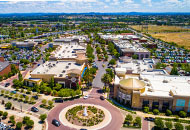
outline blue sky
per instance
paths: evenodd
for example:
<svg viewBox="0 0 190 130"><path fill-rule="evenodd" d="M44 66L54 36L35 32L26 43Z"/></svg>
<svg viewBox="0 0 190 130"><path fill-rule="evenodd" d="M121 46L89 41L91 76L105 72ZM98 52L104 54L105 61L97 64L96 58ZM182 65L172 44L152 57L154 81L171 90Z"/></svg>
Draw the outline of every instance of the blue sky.
<svg viewBox="0 0 190 130"><path fill-rule="evenodd" d="M29 13L42 12L49 13L47 12L60 13L64 12L67 13L73 13L94 12L134 12L132 11L139 12L190 12L190 0L60 0L56 1L50 0L40 0L42 1L36 0L32 0L34 1L28 0L14 0L4 1L0 0L0 13Z"/></svg>

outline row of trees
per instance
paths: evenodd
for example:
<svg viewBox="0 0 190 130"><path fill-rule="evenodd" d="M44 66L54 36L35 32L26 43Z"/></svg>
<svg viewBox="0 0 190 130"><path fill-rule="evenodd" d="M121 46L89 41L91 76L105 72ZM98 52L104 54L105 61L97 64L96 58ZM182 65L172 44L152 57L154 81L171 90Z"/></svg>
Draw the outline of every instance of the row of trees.
<svg viewBox="0 0 190 130"><path fill-rule="evenodd" d="M162 129L166 128L170 130L174 127L176 130L184 130L184 125L180 123L175 123L173 127L173 123L170 121L163 122L163 120L159 118L155 119L155 123L154 121L156 129ZM187 125L185 128L188 130L190 129L190 125Z"/></svg>
<svg viewBox="0 0 190 130"><path fill-rule="evenodd" d="M141 128L142 124L141 118L140 117L136 117L133 121L133 116L129 114L127 115L126 116L124 122L124 127L130 127L130 126L134 127Z"/></svg>

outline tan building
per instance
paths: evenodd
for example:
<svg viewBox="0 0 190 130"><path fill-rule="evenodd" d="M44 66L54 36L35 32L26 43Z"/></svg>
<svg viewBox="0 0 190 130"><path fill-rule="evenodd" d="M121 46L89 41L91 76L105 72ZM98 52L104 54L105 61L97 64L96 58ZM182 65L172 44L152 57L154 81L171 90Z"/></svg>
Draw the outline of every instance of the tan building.
<svg viewBox="0 0 190 130"><path fill-rule="evenodd" d="M127 105L130 106L135 109L141 109L145 106L149 106L150 109L157 109L165 111L163 110L169 109L173 111L178 111L183 110L187 112L190 112L190 78L188 77L173 76L165 75L156 75L142 74L136 75L138 74L134 75L126 75L123 77L116 76L115 80L114 89L114 98L116 98L119 102Z"/></svg>

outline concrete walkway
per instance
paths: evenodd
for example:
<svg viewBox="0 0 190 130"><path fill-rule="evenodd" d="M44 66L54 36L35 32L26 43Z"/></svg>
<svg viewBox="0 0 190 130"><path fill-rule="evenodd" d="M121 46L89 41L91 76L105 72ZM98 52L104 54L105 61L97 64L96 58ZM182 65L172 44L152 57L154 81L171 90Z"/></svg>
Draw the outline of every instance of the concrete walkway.
<svg viewBox="0 0 190 130"><path fill-rule="evenodd" d="M25 116L31 117L29 118L34 121L34 130L42 130L42 124L39 123L40 120L38 118L28 114L25 113L27 112L21 112L10 110L6 110L4 106L2 105L0 105L0 110L6 112L4 111L9 112L7 113L15 116L22 117L23 118Z"/></svg>

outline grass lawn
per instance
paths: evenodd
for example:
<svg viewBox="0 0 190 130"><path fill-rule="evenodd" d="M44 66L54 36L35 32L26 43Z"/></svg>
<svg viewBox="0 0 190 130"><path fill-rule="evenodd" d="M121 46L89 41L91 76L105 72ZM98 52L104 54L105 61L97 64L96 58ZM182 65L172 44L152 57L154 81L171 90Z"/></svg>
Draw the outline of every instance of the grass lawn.
<svg viewBox="0 0 190 130"><path fill-rule="evenodd" d="M185 46L186 48L190 49L190 33L186 32L187 33L183 32L185 33L162 33L152 34L153 37L158 38L165 41L170 42L174 42L179 45L181 46Z"/></svg>
<svg viewBox="0 0 190 130"><path fill-rule="evenodd" d="M186 29L178 26L164 26L152 25L148 25L148 33L151 33L149 34L153 33L157 33L170 32L185 32L189 31L190 33L190 29ZM133 29L137 30L141 31L142 30L142 26L140 25L135 25L130 27L135 28ZM145 29L143 29L143 32L145 32Z"/></svg>

